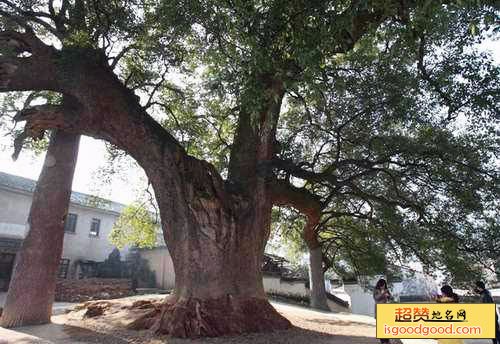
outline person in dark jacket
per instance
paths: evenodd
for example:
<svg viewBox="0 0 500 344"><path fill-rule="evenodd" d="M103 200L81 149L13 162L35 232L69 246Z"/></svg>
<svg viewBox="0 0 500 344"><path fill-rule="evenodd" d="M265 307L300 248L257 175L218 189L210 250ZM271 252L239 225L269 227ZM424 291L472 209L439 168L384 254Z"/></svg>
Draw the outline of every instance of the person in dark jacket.
<svg viewBox="0 0 500 344"><path fill-rule="evenodd" d="M442 294L436 301L439 303L459 303L459 296L453 291L452 287L448 285L444 285L441 289ZM463 339L449 338L441 338L436 342L439 344L462 344L464 343Z"/></svg>
<svg viewBox="0 0 500 344"><path fill-rule="evenodd" d="M391 295L388 289L386 281L384 279L380 279L377 283L375 287L373 292L373 296L375 303L375 304L380 303L388 303L391 297ZM380 343L390 343L390 339L380 339ZM375 317L376 315L376 304L375 306Z"/></svg>
<svg viewBox="0 0 500 344"><path fill-rule="evenodd" d="M482 303L495 303L488 289L485 288L485 284L481 281L477 281L476 284L476 289L475 287L476 292L480 294ZM496 306L495 308L495 332L496 334L494 339L492 339L493 344L500 344L500 330L498 320L498 314L496 311Z"/></svg>
<svg viewBox="0 0 500 344"><path fill-rule="evenodd" d="M441 287L442 296L436 300L439 303L459 303L459 296L455 293L453 291L452 287L448 285L445 285Z"/></svg>

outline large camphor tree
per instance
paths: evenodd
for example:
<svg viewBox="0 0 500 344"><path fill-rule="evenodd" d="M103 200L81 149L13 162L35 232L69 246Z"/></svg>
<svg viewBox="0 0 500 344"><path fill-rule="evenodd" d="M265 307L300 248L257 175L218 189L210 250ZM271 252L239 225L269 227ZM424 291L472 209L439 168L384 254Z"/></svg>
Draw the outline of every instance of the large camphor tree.
<svg viewBox="0 0 500 344"><path fill-rule="evenodd" d="M173 295L166 299L161 314L152 313L133 325L182 337L212 336L286 328L291 324L269 305L263 289L261 271L262 254L269 235L272 204L291 206L312 214L306 237L317 227L307 197L322 198L325 206L334 198L325 196L328 189L350 187L362 194L365 185L338 172L355 168L358 159L349 152L339 154L320 136L301 139L293 134L311 114L293 102L313 98L319 112L314 115L323 121L310 133L330 133L343 140L333 121L337 113L327 111L332 102L349 107L347 100L358 96L348 88L342 89L349 70L361 91L371 74L348 60L356 57L377 64L382 53L388 75L381 83L389 82L392 88L381 86L364 93L351 113L369 123L395 122L387 129L417 137L431 123L437 126L439 117L464 116L484 130L498 113L494 90L498 83L498 70L490 67L486 56L475 53L474 44L480 42L496 14L493 2L461 1L142 1L0 1L1 34L0 83L1 92L47 90L63 94L65 101L62 105L42 105L23 110L15 118L25 122L25 135L37 137L46 129L57 129L103 139L132 156L146 173L154 189L160 212L165 239L174 263L176 283ZM459 55L468 54L471 65L481 60L485 66L478 75L462 75L459 61L451 61L450 69L425 70L426 56L445 44L444 35L455 45L460 43ZM477 131L470 140L477 143L483 133L485 146L479 160L464 161L464 172L483 180L469 195L471 202L481 201L490 185L487 171L493 157L488 139L493 133ZM394 142L365 136L378 134L377 130L364 133L359 145L389 146ZM419 73L418 66L424 66L421 76L427 82L407 84L393 75ZM397 160L369 160L372 167L397 164ZM335 164L316 165L327 155ZM328 93L332 85L341 88L339 93ZM460 85L471 86L462 95ZM399 211L398 204L392 203L392 211ZM461 28L454 37L452 29ZM302 162L302 156L313 160Z"/></svg>

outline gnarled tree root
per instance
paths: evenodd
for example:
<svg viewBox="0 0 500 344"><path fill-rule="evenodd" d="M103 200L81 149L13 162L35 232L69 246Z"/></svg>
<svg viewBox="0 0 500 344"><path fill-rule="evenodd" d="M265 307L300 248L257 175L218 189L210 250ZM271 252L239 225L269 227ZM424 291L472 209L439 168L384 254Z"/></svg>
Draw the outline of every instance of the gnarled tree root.
<svg viewBox="0 0 500 344"><path fill-rule="evenodd" d="M287 329L291 327L291 323L276 311L267 300L258 298L239 298L228 296L215 299L204 300L195 298L180 299L173 303L168 301L160 308L149 312L127 326L128 328L137 330L150 329L158 334L168 334L175 337L184 338L215 337L226 335L237 335L252 332L261 332Z"/></svg>

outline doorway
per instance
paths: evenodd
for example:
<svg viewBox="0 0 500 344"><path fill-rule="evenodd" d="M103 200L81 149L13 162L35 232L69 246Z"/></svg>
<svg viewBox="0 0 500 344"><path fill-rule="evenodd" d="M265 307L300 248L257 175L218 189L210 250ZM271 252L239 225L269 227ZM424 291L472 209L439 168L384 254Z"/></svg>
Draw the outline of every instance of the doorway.
<svg viewBox="0 0 500 344"><path fill-rule="evenodd" d="M14 265L16 255L11 253L0 253L0 291L7 291L8 289Z"/></svg>

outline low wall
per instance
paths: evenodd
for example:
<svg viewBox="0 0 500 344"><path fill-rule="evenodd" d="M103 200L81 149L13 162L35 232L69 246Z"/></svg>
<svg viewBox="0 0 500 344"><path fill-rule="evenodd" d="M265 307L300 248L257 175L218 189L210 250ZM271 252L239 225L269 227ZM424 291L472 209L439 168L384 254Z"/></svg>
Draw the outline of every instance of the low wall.
<svg viewBox="0 0 500 344"><path fill-rule="evenodd" d="M269 293L280 295L302 297L309 297L309 289L305 287L305 281L301 280L286 280L277 275L271 275L265 274L263 277L264 290Z"/></svg>
<svg viewBox="0 0 500 344"><path fill-rule="evenodd" d="M157 286L159 288L168 290L174 288L175 284L175 274L171 257L166 247L159 247L151 249L144 249L139 251L142 258L147 260L149 264L149 267L155 274Z"/></svg>

